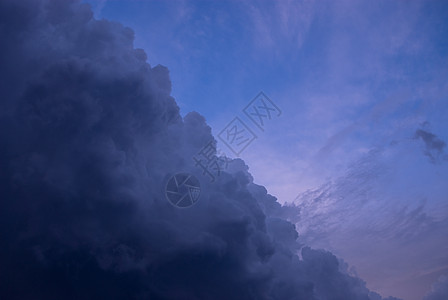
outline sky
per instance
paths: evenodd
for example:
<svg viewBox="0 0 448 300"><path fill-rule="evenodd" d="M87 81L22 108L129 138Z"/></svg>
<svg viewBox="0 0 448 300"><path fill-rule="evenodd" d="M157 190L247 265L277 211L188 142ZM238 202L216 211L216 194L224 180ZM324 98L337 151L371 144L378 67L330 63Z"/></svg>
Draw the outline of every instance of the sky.
<svg viewBox="0 0 448 300"><path fill-rule="evenodd" d="M135 45L148 51L148 63L168 66L173 84L172 94L179 105L182 115L195 110L205 117L215 136L237 115L245 121L243 109L262 90L282 111L282 115L267 122L264 131L256 130L257 139L241 153L257 183L264 185L281 203L294 203L301 207L304 220L297 225L299 233L310 245L331 250L350 263L372 288L406 299L421 299L434 281L448 272L448 233L446 224L448 215L448 169L447 165L448 115L448 5L445 1L130 1L90 1L97 17L117 20L135 29ZM217 139L220 149L232 158L236 155ZM330 189L323 200L311 199Z"/></svg>
<svg viewBox="0 0 448 300"><path fill-rule="evenodd" d="M255 142L240 156L250 163L252 173L282 201L293 201L297 194L322 183L372 148L388 142L387 138L411 138L414 130L426 122L442 140L447 138L443 120L446 115L445 92L447 42L445 36L447 25L446 18L447 6L443 1L420 2L416 1L340 1L334 2L291 1L90 1L98 18L104 17L119 21L135 30L135 45L148 51L148 62L169 67L173 88L172 94L184 115L193 110L203 114L216 135L236 116L240 116L244 108L261 90L282 109L282 117L270 123ZM409 122L409 134L404 137L406 129L398 130L399 123ZM222 150L232 157L232 152L221 144ZM389 132L396 127L398 132Z"/></svg>
<svg viewBox="0 0 448 300"><path fill-rule="evenodd" d="M0 294L19 299L32 293L47 298L71 294L159 299L357 299L379 299L390 296L406 300L434 300L447 298L448 254L448 122L448 1L126 1L122 0L94 1L21 1L1 0L2 39L9 41L0 54L2 61L2 127L10 129L1 133L3 172L1 190L10 203L2 202L2 240L7 247L1 253L3 269L14 270L0 289ZM171 174L188 171L201 181L201 196L194 206L181 210L172 206L159 195ZM211 180L192 159L214 138L220 153L232 158L222 175ZM250 131L251 143L239 151L227 147L222 134L237 122L243 123ZM251 114L255 106L265 112L264 116ZM41 278L23 292L23 284ZM184 281L194 273L199 282ZM210 267L217 273L210 278ZM266 103L272 110L257 105ZM57 288L51 283L61 281Z"/></svg>

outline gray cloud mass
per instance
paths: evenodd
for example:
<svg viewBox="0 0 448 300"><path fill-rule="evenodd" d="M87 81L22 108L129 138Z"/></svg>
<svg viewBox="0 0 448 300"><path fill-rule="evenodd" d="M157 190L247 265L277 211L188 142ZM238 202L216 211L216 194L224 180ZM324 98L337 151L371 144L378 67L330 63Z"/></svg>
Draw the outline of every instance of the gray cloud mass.
<svg viewBox="0 0 448 300"><path fill-rule="evenodd" d="M201 200L193 208L181 210L170 205L163 196L163 187L167 177L179 171L189 172L203 178L191 159L213 136L202 115L194 112L182 118L175 100L170 96L171 86L168 69L161 66L150 67L144 51L133 47L133 31L115 22L94 19L89 6L68 0L26 1L0 0L1 69L0 74L0 194L0 299L320 299L382 299L379 295L369 291L362 280L343 272L334 254L301 246L294 225L287 220L296 210L283 207L263 187L255 185L243 161L238 160L212 184L202 179Z"/></svg>

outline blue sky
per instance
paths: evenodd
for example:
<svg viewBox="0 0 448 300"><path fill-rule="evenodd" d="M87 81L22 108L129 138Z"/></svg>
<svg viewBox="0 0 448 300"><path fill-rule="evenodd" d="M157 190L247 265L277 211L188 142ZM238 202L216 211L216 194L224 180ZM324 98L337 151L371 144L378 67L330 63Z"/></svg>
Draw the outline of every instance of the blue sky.
<svg viewBox="0 0 448 300"><path fill-rule="evenodd" d="M172 85L172 94L184 115L195 110L204 116L216 136L236 115L245 118L242 110L261 90L282 109L282 115L268 123L264 132L256 131L258 138L241 155L248 165L257 183L264 185L281 202L296 202L310 219L298 223L299 234L313 246L327 248L352 265L372 289L406 299L420 299L438 277L448 273L448 231L444 229L448 219L448 173L447 148L433 146L448 141L448 3L443 1L142 1L85 1L91 4L97 18L114 20L132 28L135 33L135 46L144 49L152 66L160 64L169 68ZM434 138L426 141L415 133L419 130L432 134ZM320 226L310 218L326 220L338 216L336 223L324 222ZM318 202L305 191L324 194ZM223 151L232 156L224 145L220 145Z"/></svg>

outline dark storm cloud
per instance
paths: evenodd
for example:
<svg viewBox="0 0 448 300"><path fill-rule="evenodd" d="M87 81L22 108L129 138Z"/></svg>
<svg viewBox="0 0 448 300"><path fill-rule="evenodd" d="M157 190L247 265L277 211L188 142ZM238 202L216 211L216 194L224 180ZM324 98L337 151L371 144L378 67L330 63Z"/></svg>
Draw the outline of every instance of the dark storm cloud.
<svg viewBox="0 0 448 300"><path fill-rule="evenodd" d="M193 208L178 211L165 200L162 192L167 176L181 170L199 175L190 158L213 137L202 115L193 112L182 118L172 96L168 70L161 66L152 67L146 63L146 54L141 50L133 49L133 31L115 22L94 20L89 6L66 0L40 1L0 0L0 66L1 101L0 114L0 193L0 298L7 299L286 299L380 299L365 287L364 282L341 271L337 260L331 253L304 248L301 259L296 255L300 248L295 227L285 218L292 218L296 210L283 207L264 188L254 184L245 164L240 159L212 185L203 180L201 199Z"/></svg>
<svg viewBox="0 0 448 300"><path fill-rule="evenodd" d="M448 158L444 151L446 146L446 144L443 140L439 139L436 135L428 131L421 129L417 129L414 135L414 139L420 139L424 142L425 146L424 154L429 157L430 161L434 163L439 161L442 159L447 160Z"/></svg>

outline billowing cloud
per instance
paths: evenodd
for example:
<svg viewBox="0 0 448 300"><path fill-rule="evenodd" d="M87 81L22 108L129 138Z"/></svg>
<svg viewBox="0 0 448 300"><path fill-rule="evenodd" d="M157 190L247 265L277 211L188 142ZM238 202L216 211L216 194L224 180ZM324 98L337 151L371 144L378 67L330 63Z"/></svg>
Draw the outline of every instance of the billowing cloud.
<svg viewBox="0 0 448 300"><path fill-rule="evenodd" d="M133 31L115 22L94 19L89 6L68 0L30 1L1 0L0 5L1 68L0 137L0 189L1 193L0 212L0 298L11 299L257 299L380 299L378 295L369 291L362 280L345 272L333 254L301 246L295 227L288 220L297 210L283 207L263 187L255 185L243 161L237 159L214 183L201 179L201 199L194 207L180 210L164 199L163 188L167 178L177 172L189 172L203 179L201 172L193 165L192 156L213 138L204 118L193 112L182 118L172 96L168 70L161 66L150 67L143 50L133 48Z"/></svg>

